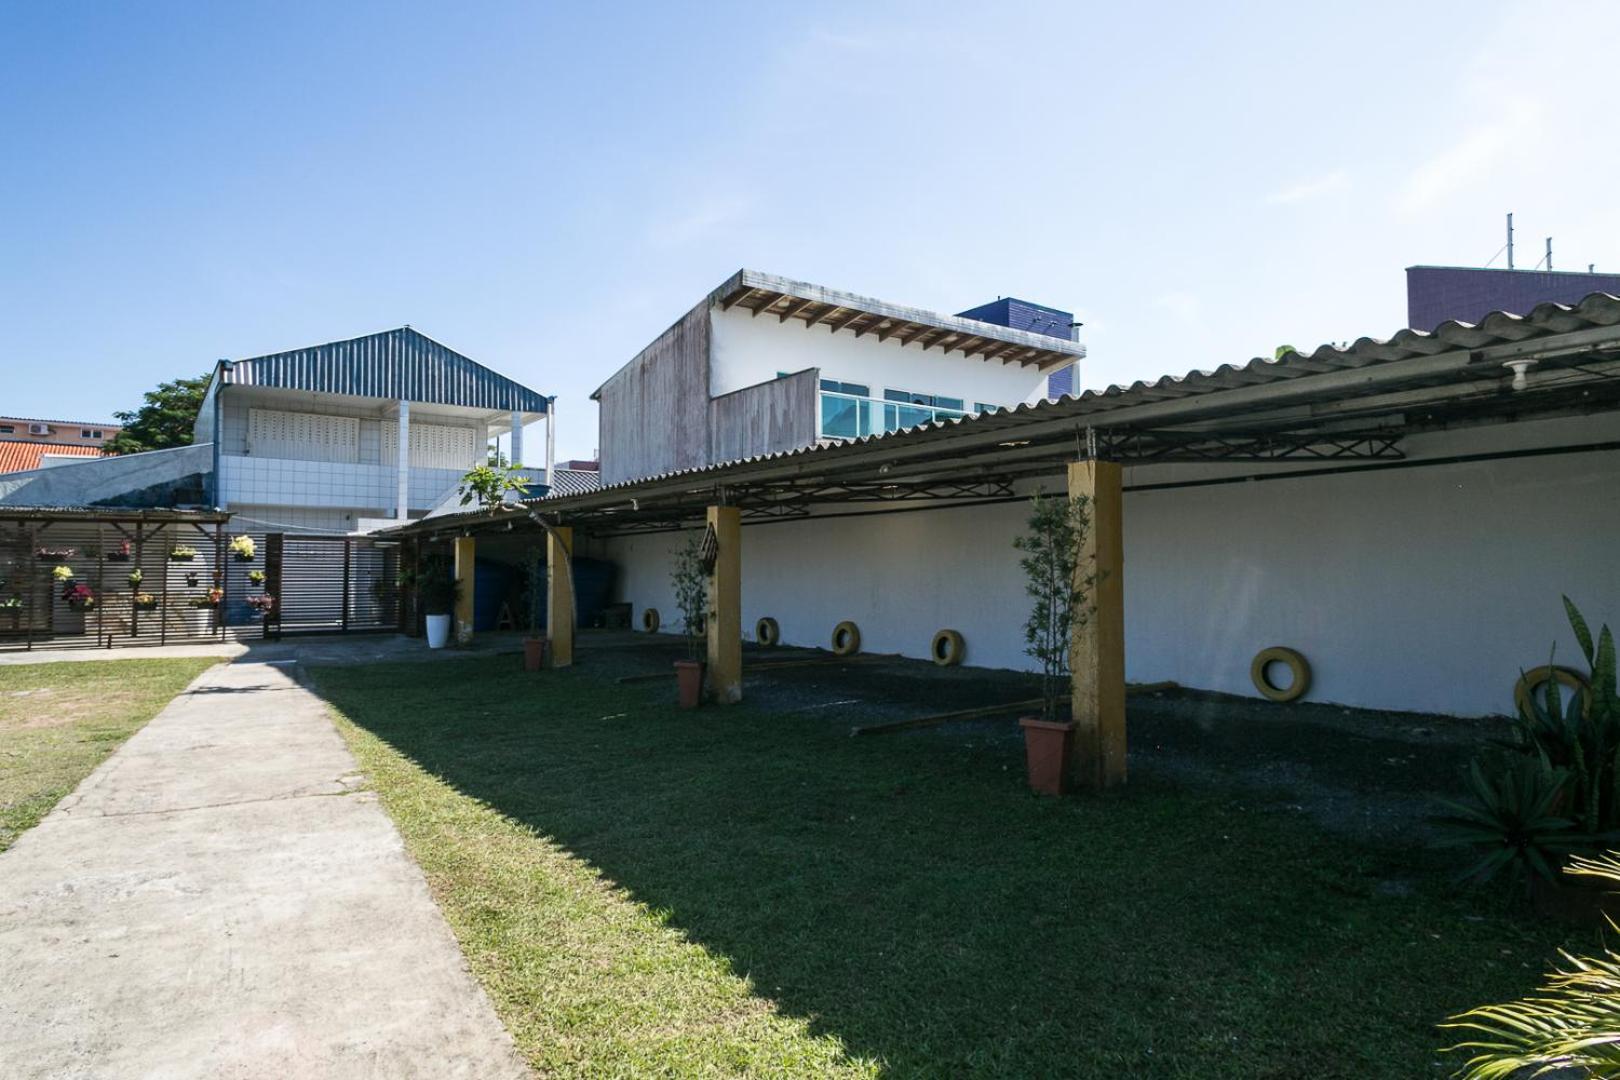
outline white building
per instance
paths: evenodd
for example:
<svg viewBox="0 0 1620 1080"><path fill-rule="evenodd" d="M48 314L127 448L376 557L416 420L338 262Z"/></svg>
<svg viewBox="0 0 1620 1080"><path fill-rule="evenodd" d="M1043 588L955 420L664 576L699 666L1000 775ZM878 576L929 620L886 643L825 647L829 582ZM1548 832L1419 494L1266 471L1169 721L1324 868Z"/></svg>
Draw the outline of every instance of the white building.
<svg viewBox="0 0 1620 1080"><path fill-rule="evenodd" d="M550 399L406 327L312 347L216 364L196 425L193 445L177 449L99 459L6 476L0 482L0 504L54 506L169 506L201 503L233 513L236 527L252 532L287 531L347 533L420 517L451 499L463 474L484 460L491 435L510 435L514 461L546 465L551 441L526 448L523 435L530 424L549 419ZM535 483L545 483L544 467L529 470Z"/></svg>
<svg viewBox="0 0 1620 1080"><path fill-rule="evenodd" d="M1299 649L1315 669L1311 699L1371 707L1476 715L1509 710L1511 684L1520 671L1575 654L1558 597L1568 593L1594 621L1620 621L1620 577L1612 563L1620 522L1620 300L1596 295L1578 306L1540 305L1528 316L1492 315L1479 326L1449 323L1426 335L1405 329L1392 338L1132 386L859 443L626 484L625 445L612 432L609 392L631 367L604 386L602 465L623 487L581 500L576 528L596 534L588 549L618 564L620 596L637 607L674 611L667 569L681 534L659 528L693 527L692 505L721 497L742 507L742 629L764 615L777 619L784 643L825 646L837 622L856 621L864 649L925 658L935 629L961 630L971 665L1028 669L1021 631L1027 608L1012 540L1022 529L1031 491L1064 492L1061 461L1087 457L1087 429L1103 441L1094 456L1123 464L1124 657L1128 679L1253 695L1250 660L1269 645ZM1010 404L1035 398L1036 382L1016 367L835 331L842 317L812 303L795 313L811 330L771 318L728 296L709 298L716 391L733 390L777 366L880 387L918 387Z"/></svg>
<svg viewBox="0 0 1620 1080"><path fill-rule="evenodd" d="M729 278L613 375L592 395L601 405L602 484L619 483L671 471L808 446L824 440L862 437L1034 402L1047 396L1049 374L1071 368L1086 352L1072 339L1068 313L1062 314L1061 332L1033 332L970 318L938 314L743 269Z"/></svg>

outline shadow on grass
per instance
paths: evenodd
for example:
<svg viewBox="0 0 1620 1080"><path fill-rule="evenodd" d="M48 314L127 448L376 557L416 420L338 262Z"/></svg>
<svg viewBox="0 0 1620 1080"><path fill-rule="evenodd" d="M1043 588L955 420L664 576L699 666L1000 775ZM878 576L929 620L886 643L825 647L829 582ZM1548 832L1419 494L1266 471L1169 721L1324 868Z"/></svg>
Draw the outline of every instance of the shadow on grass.
<svg viewBox="0 0 1620 1080"><path fill-rule="evenodd" d="M1455 1009L1528 990L1556 934L1527 928L1456 893L1400 851L1356 847L1239 788L1186 787L1140 775L1122 797L1040 800L1024 790L1017 742L960 731L852 740L837 715L768 713L748 705L683 714L667 705L667 687L605 685L580 672L524 676L508 658L427 668L404 665L320 669L320 691L349 718L460 791L556 840L753 981L756 992L897 1075L1363 1077L1435 1075L1436 1022Z"/></svg>

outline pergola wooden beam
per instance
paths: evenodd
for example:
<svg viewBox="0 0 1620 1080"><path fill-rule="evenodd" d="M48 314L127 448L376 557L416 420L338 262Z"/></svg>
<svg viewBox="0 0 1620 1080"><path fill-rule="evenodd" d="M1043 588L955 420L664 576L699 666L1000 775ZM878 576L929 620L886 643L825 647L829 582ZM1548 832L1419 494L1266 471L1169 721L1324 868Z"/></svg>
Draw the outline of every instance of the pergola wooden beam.
<svg viewBox="0 0 1620 1080"><path fill-rule="evenodd" d="M777 293L766 293L764 301L760 304L752 309L752 315L756 317L767 311L783 298L783 294Z"/></svg>
<svg viewBox="0 0 1620 1080"><path fill-rule="evenodd" d="M805 323L807 329L813 327L824 320L833 313L841 309L834 305L825 305L824 303L820 311L806 318Z"/></svg>
<svg viewBox="0 0 1620 1080"><path fill-rule="evenodd" d="M721 302L722 311L729 311L732 307L753 297L759 291L754 288L748 288L732 294Z"/></svg>
<svg viewBox="0 0 1620 1080"><path fill-rule="evenodd" d="M709 506L706 514L708 526L713 530L717 542L716 559L708 579L708 608L706 621L707 687L711 698L718 704L734 704L742 700L740 508L733 506Z"/></svg>
<svg viewBox="0 0 1620 1080"><path fill-rule="evenodd" d="M788 304L779 315L780 320L783 324L815 302L815 300L800 298L795 300L790 300Z"/></svg>
<svg viewBox="0 0 1620 1080"><path fill-rule="evenodd" d="M1102 791L1122 786L1126 779L1126 742L1122 523L1122 469L1118 463L1088 458L1068 465L1068 497L1085 500L1090 520L1074 568L1074 583L1079 599L1071 632L1070 655L1072 719L1075 725L1070 775L1081 790Z"/></svg>

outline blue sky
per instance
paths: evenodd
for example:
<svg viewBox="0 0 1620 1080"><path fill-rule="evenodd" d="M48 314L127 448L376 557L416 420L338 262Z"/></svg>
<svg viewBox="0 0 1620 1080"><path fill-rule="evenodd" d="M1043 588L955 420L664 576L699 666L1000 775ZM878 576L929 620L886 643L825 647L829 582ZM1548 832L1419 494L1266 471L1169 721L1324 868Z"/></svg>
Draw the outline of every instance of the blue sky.
<svg viewBox="0 0 1620 1080"><path fill-rule="evenodd" d="M0 336L5 355L0 413L103 420L161 379L205 371L217 357L243 357L408 324L559 399L559 455L586 456L597 446L593 387L741 265L947 312L1009 294L1077 310L1092 357L1081 376L1086 387L1245 360L1275 347L1390 333L1405 321L1403 267L1415 263L1484 264L1501 245L1502 213L1516 210L1525 265L1552 234L1558 268L1620 268L1619 146L1605 132L1620 8L1601 4L823 4L818 6L331 3L7 3L0 5Z"/></svg>

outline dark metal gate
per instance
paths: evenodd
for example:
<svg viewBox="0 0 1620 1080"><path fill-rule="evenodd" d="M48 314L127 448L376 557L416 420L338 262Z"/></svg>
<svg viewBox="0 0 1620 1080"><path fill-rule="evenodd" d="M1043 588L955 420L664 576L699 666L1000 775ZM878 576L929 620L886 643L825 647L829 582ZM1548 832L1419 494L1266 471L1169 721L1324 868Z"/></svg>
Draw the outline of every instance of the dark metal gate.
<svg viewBox="0 0 1620 1080"><path fill-rule="evenodd" d="M398 547L364 537L335 535L325 536L273 533L265 537L267 593L275 598L271 616L265 620L265 635L393 631L399 626Z"/></svg>

